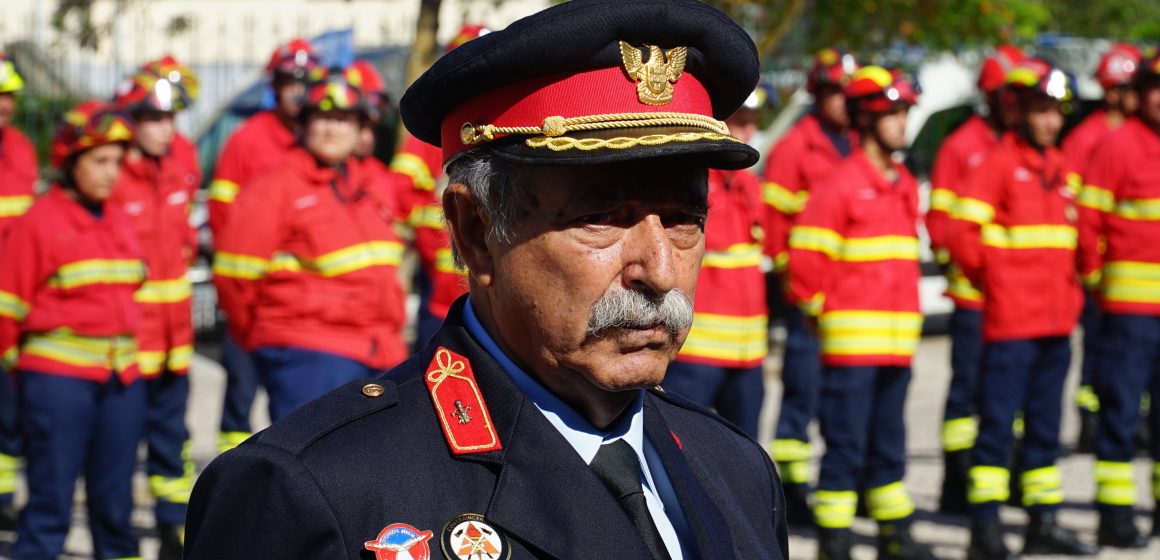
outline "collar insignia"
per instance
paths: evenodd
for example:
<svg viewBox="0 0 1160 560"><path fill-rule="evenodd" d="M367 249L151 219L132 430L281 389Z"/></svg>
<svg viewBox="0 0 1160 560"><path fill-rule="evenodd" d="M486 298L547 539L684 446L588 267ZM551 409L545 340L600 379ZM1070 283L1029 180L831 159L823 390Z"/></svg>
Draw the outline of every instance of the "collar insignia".
<svg viewBox="0 0 1160 560"><path fill-rule="evenodd" d="M673 93L673 84L677 82L684 70L687 54L687 47L677 47L664 52L660 47L653 45L645 45L649 53L648 63L643 61L643 54L640 49L623 41L618 41L624 67L628 76L636 82L639 101L649 105L665 105L672 101Z"/></svg>
<svg viewBox="0 0 1160 560"><path fill-rule="evenodd" d="M365 542L364 547L368 550L374 552L376 560L402 560L406 559L421 560L427 560L431 559L430 547L427 542L434 534L430 531L421 531L410 525L403 523L394 523L384 528L375 540Z"/></svg>
<svg viewBox="0 0 1160 560"><path fill-rule="evenodd" d="M443 347L439 347L427 369L425 380L446 439L451 451L456 455L480 453L501 450L502 446L483 397L474 377L471 366L467 359Z"/></svg>

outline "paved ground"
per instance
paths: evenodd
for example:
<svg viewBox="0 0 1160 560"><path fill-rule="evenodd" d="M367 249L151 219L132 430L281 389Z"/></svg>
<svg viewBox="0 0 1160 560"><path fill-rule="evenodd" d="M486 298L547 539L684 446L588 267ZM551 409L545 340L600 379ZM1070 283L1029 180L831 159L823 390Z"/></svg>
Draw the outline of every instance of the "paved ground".
<svg viewBox="0 0 1160 560"><path fill-rule="evenodd" d="M936 553L943 558L964 558L968 537L965 520L934 514L942 475L941 457L938 436L945 393L949 378L947 338L939 336L925 339L919 347L907 411L909 434L909 470L906 480L920 511L916 526L919 540L936 545ZM215 362L199 354L191 375L192 394L188 422L192 433L194 459L203 465L213 458L224 375ZM1093 460L1091 456L1067 456L1062 462L1067 503L1062 514L1063 523L1093 538L1097 519L1090 504L1094 489L1092 481ZM780 386L776 364L773 359L768 369L766 406L762 419L762 441L769 441L776 415ZM80 509L67 545L72 558L87 558L91 544ZM145 536L142 551L146 559L155 558L158 544L153 535L150 509L144 506L135 513L135 520ZM791 559L812 559L817 554L811 531L793 532L790 542ZM860 519L855 527L859 537L855 551L855 558L874 558L874 524ZM1026 517L1017 509L1005 508L1003 517L1008 526L1008 544L1016 550L1021 546L1020 527ZM1153 539L1151 549L1133 554L1112 550L1104 551L1099 558L1160 559L1160 540ZM1137 466L1142 505L1149 509L1152 504L1149 489L1150 464L1138 459ZM1070 443L1078 432L1074 407L1065 406L1064 441ZM265 425L264 402L260 400L254 411L255 426ZM146 504L149 500L146 482L141 478L137 484L139 503ZM0 558L6 550L12 535L0 534ZM1137 520L1141 528L1149 528L1148 516L1142 508ZM1067 398L1069 403L1076 382L1073 374Z"/></svg>

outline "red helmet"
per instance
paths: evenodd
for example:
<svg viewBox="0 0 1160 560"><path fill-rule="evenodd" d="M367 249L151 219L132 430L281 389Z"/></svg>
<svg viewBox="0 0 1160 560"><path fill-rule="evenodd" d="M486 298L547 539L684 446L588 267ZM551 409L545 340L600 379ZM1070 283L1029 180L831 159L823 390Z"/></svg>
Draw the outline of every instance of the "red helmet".
<svg viewBox="0 0 1160 560"><path fill-rule="evenodd" d="M349 68L318 72L314 72L306 88L305 108L324 111L334 111L339 110L354 111L366 114L367 110L364 93L360 84L363 79L362 74ZM359 80L358 84L353 80Z"/></svg>
<svg viewBox="0 0 1160 560"><path fill-rule="evenodd" d="M995 52L983 60L977 83L978 88L985 94L991 94L1004 85L1006 79L1007 71L1026 58L1022 50L1013 45L1003 44L995 47Z"/></svg>
<svg viewBox="0 0 1160 560"><path fill-rule="evenodd" d="M1060 101L1066 101L1072 97L1069 77L1061 70L1041 59L1035 58L1026 58L1008 71L1005 81L1005 86L1020 95L1030 95L1046 97Z"/></svg>
<svg viewBox="0 0 1160 560"><path fill-rule="evenodd" d="M1105 90L1117 86L1129 85L1140 65L1141 52L1136 46L1126 43L1117 43L1110 48L1101 58L1093 76Z"/></svg>
<svg viewBox="0 0 1160 560"><path fill-rule="evenodd" d="M280 76L300 80L310 79L310 73L322 67L321 63L312 46L306 39L296 38L276 49L266 67L266 73L275 77Z"/></svg>
<svg viewBox="0 0 1160 560"><path fill-rule="evenodd" d="M853 55L833 48L826 48L817 52L814 58L814 62L808 74L806 88L810 94L816 94L819 87L827 85L838 86L845 86L848 82L850 77L860 66Z"/></svg>
<svg viewBox="0 0 1160 560"><path fill-rule="evenodd" d="M51 147L52 165L59 169L70 156L98 146L113 143L129 143L133 136L131 120L112 105L98 101L84 101L64 114L62 122L55 135Z"/></svg>
<svg viewBox="0 0 1160 560"><path fill-rule="evenodd" d="M196 100L199 90L197 77L190 69L171 56L166 56L142 66L140 70L120 84L115 92L113 101L120 109L128 111L151 110L167 112L176 112L188 108Z"/></svg>
<svg viewBox="0 0 1160 560"><path fill-rule="evenodd" d="M476 24L466 24L461 29L446 45L445 52L449 52L471 40L477 38L490 32L490 29L482 25Z"/></svg>
<svg viewBox="0 0 1160 560"><path fill-rule="evenodd" d="M368 62L364 60L356 60L352 65L346 68L343 72L347 82L360 89L365 110L371 119L377 121L381 119L388 102L385 82L377 70Z"/></svg>
<svg viewBox="0 0 1160 560"><path fill-rule="evenodd" d="M888 70L879 66L865 66L855 72L843 90L848 107L855 111L875 113L889 111L898 106L912 106L918 101L919 89L899 70Z"/></svg>

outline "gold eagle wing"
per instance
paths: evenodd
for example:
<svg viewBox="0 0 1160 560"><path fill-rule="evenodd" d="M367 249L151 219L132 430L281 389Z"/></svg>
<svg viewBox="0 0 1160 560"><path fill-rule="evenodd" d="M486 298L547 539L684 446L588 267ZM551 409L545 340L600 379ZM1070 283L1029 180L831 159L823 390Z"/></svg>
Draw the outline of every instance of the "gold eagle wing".
<svg viewBox="0 0 1160 560"><path fill-rule="evenodd" d="M687 58L687 47L677 47L670 50L666 53L666 73L669 81L675 83L679 78L683 72Z"/></svg>
<svg viewBox="0 0 1160 560"><path fill-rule="evenodd" d="M644 78L643 73L644 65L642 52L637 48L623 41L619 41L619 46L623 64L629 76L636 80L641 80Z"/></svg>

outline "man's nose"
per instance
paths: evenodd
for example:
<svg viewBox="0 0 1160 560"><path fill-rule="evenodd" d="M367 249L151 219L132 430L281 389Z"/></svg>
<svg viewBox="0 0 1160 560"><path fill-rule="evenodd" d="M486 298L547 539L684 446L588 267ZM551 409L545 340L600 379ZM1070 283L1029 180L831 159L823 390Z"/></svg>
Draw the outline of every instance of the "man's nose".
<svg viewBox="0 0 1160 560"><path fill-rule="evenodd" d="M658 294L664 294L677 287L673 244L667 230L659 216L649 215L629 228L622 255L624 266L622 275L626 288L635 289Z"/></svg>

